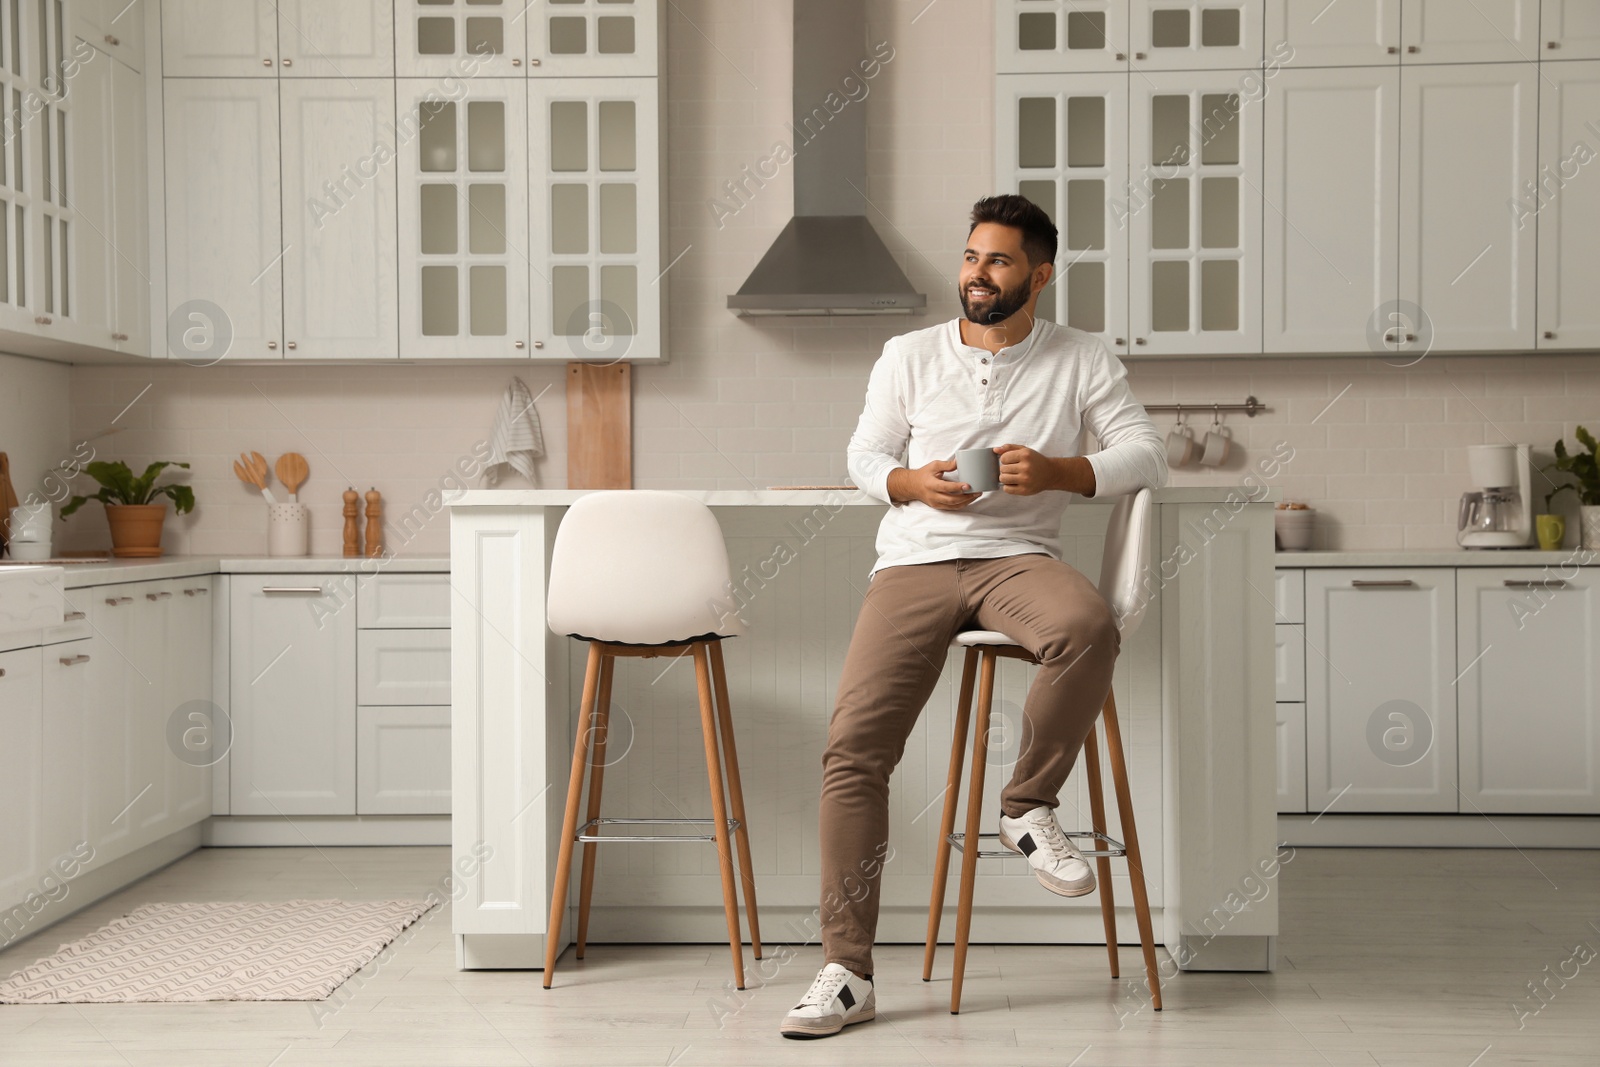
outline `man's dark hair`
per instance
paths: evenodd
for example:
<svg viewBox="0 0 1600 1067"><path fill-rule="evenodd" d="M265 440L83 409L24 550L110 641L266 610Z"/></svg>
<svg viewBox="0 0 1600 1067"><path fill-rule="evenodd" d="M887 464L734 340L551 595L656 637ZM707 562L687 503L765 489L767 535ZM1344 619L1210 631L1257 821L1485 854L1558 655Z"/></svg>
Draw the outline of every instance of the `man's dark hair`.
<svg viewBox="0 0 1600 1067"><path fill-rule="evenodd" d="M993 223L1017 229L1022 233L1022 246L1032 268L1055 259L1058 247L1058 230L1044 210L1023 196L1011 194L1002 194L981 199L972 208L969 235L981 223Z"/></svg>

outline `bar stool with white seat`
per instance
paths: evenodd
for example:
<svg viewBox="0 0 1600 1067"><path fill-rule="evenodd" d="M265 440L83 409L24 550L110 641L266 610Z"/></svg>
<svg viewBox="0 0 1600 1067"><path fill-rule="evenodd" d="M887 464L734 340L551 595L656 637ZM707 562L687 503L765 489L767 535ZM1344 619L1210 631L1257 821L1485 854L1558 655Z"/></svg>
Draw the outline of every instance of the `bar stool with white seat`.
<svg viewBox="0 0 1600 1067"><path fill-rule="evenodd" d="M558 939L567 896L574 843L584 843L575 957L584 958L597 845L606 842L714 842L719 854L723 896L736 985L745 988L737 895L732 866L733 842L736 838L754 958L761 958L753 869L720 641L743 631L739 616L717 609L728 600L730 569L720 526L708 507L679 493L628 490L591 493L571 505L559 528L551 557L546 619L552 631L589 642L589 650L551 906L543 987L550 988L560 946ZM601 818L600 811L614 660L620 657L684 657L694 659L712 812L707 818ZM608 824L658 827L675 824L710 826L710 834L626 835L602 833ZM591 765L586 821L577 825L586 763ZM723 758L726 762L728 814L724 803Z"/></svg>
<svg viewBox="0 0 1600 1067"><path fill-rule="evenodd" d="M968 631L958 634L951 647L966 649L929 913L923 980L931 980L952 846L963 855L957 913L951 1013L959 1014L978 858L1016 858L1014 852L964 847L998 835L980 833L988 733L996 664L1001 657L1036 662L1028 652L1005 635L994 631ZM1091 808L1092 831L1063 831L1067 837L1094 843L1080 851L1095 861L1112 979L1120 976L1110 859L1126 857L1148 981L1155 1011L1162 1007L1150 912L1114 695L1108 692L1101 714L1125 845L1107 834L1096 732L1092 728L1084 742L1083 757ZM1149 565L1149 526L1152 509L1150 490L1144 489L1118 500L1108 526L1098 588L1116 617L1124 642L1136 631L1146 605L1145 575ZM978 679L978 700L965 833L953 833L959 798L963 755L975 675Z"/></svg>

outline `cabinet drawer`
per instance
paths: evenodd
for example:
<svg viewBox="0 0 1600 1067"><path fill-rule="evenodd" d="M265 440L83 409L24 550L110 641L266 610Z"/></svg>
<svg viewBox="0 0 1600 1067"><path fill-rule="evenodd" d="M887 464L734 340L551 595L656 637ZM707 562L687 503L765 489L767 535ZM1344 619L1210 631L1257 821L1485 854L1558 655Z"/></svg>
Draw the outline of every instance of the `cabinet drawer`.
<svg viewBox="0 0 1600 1067"><path fill-rule="evenodd" d="M366 629L421 629L448 628L450 624L450 587L448 574L426 573L422 574L391 574L368 576L360 579L357 588L357 626Z"/></svg>
<svg viewBox="0 0 1600 1067"><path fill-rule="evenodd" d="M382 706L358 708L357 726L357 814L450 814L450 709L446 706Z"/></svg>
<svg viewBox="0 0 1600 1067"><path fill-rule="evenodd" d="M1274 596L1277 623L1303 623L1305 619L1305 600L1304 569L1279 569L1275 571Z"/></svg>
<svg viewBox="0 0 1600 1067"><path fill-rule="evenodd" d="M357 702L361 705L448 705L450 701L450 631L446 629L423 630L385 630L359 631L357 637Z"/></svg>
<svg viewBox="0 0 1600 1067"><path fill-rule="evenodd" d="M65 589L64 621L62 625L44 628L42 643L47 645L82 639L91 636L93 629L89 619L89 609L95 589L91 587Z"/></svg>
<svg viewBox="0 0 1600 1067"><path fill-rule="evenodd" d="M1300 624L1278 624L1275 629L1275 654L1276 700L1282 702L1304 701L1305 697L1305 645L1304 626Z"/></svg>
<svg viewBox="0 0 1600 1067"><path fill-rule="evenodd" d="M1303 813L1307 811L1306 763L1306 723L1304 703L1277 703L1276 712L1277 811L1281 813Z"/></svg>

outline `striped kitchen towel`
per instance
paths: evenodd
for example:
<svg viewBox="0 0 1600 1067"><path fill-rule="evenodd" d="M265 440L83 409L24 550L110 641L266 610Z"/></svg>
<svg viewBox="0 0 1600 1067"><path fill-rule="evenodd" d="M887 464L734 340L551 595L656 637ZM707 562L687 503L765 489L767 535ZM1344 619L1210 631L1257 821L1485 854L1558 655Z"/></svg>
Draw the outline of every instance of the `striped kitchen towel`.
<svg viewBox="0 0 1600 1067"><path fill-rule="evenodd" d="M484 485L493 486L498 483L507 465L531 482L535 481L534 460L544 455L542 431L533 396L520 378L513 378L501 399L490 438L490 452L486 460L483 478Z"/></svg>

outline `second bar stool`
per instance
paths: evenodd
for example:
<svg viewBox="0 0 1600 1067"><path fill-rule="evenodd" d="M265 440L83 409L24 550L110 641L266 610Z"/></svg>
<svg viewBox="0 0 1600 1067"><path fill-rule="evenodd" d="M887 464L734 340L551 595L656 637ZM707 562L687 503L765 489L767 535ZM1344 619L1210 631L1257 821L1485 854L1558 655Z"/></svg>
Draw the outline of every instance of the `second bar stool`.
<svg viewBox="0 0 1600 1067"><path fill-rule="evenodd" d="M732 857L736 840L754 957L761 958L753 869L720 641L743 631L738 616L717 608L728 601L730 568L720 527L708 507L679 493L628 490L591 493L571 505L559 528L552 553L546 617L552 631L589 642L589 650L551 906L543 987L550 988L560 948L559 936L571 873L573 845L584 844L575 956L584 958L597 845L606 842L712 842L718 850L730 947L737 989L746 988ZM614 660L621 657L693 657L712 811L711 818L601 818L600 811ZM710 834L653 836L602 834L605 825L659 826L675 824L709 826ZM587 813L581 828L578 821L586 765L591 768ZM723 761L726 765L728 804L724 802Z"/></svg>
<svg viewBox="0 0 1600 1067"><path fill-rule="evenodd" d="M996 837L981 832L982 800L995 669L1000 657L1035 662L1030 654L1004 634L992 631L965 631L952 644L965 652L926 937L923 981L931 980L952 846L963 852L952 980L951 1014L959 1014L978 858L1016 858L1010 851L980 851L981 839ZM1108 693L1101 713L1124 844L1108 836L1095 727L1086 736L1082 756L1087 779L1093 830L1065 832L1066 836L1093 843L1081 852L1098 863L1098 888L1112 979L1119 976L1116 924L1111 882L1110 858L1126 857L1148 983L1155 1011L1162 1006L1151 919L1114 694ZM1142 617L1148 593L1150 490L1143 489L1118 501L1109 520L1098 588L1117 618L1123 640L1131 637ZM953 832L959 798L963 752L976 674L978 678L978 698L965 833Z"/></svg>

